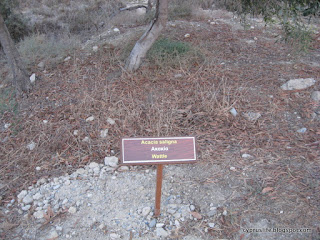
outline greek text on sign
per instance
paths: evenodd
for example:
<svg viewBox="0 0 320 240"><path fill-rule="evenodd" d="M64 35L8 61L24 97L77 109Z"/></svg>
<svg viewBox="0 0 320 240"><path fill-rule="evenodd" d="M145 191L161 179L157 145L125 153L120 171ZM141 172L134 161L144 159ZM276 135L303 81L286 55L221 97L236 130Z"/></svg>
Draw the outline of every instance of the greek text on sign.
<svg viewBox="0 0 320 240"><path fill-rule="evenodd" d="M165 137L163 138L122 138L121 149L121 155L122 164L166 164L187 163L191 163L196 161L196 144L195 137Z"/></svg>

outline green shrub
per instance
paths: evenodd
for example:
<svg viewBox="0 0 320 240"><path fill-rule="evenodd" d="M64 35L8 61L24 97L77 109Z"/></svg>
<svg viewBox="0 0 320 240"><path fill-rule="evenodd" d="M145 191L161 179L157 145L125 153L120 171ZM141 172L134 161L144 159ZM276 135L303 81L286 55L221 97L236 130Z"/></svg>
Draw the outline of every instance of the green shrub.
<svg viewBox="0 0 320 240"><path fill-rule="evenodd" d="M184 42L178 41L174 41L170 39L165 38L161 38L157 40L147 54L147 57L151 63L161 68L170 66L171 67L177 67L181 65L181 64L185 65L202 62L204 60L201 52L194 48L189 44Z"/></svg>
<svg viewBox="0 0 320 240"><path fill-rule="evenodd" d="M18 108L18 104L16 100L15 93L14 89L9 87L5 87L7 88L0 89L0 114L2 114L5 112L17 112Z"/></svg>

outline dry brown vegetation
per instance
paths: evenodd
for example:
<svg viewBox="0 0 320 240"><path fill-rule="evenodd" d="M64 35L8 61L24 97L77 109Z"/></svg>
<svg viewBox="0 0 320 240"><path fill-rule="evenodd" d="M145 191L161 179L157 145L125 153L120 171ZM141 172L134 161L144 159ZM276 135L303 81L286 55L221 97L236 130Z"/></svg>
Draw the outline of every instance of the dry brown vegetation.
<svg viewBox="0 0 320 240"><path fill-rule="evenodd" d="M309 64L304 60L312 58L317 50L311 51L308 56L288 55L291 51L290 46L272 40L273 36L270 32L259 29L233 31L230 26L222 22L211 26L206 19L197 19L198 26L193 26L188 22L177 22L162 34L176 41L184 41L197 48L200 56L193 61L177 60L179 64L170 65L163 62L158 66L147 60L137 73L128 73L123 70L123 48L109 46L100 46L99 51L88 55L85 50L76 50L69 61L47 72L37 71L39 79L29 97L18 99L19 111L4 111L0 117L1 127L5 123L12 123L11 127L0 131L0 149L1 168L0 173L2 204L8 203L17 193L42 177L50 177L70 172L92 161L101 162L104 157L114 152L118 156L120 137L155 136L178 136L195 135L198 140L200 161L220 166L223 170L210 178L204 180L204 184L213 182L222 186L232 184L239 193L232 199L234 210L229 217L218 219L221 229L208 232L215 238L234 238L237 234L241 225L267 215L282 227L311 227L315 229L313 235L304 239L318 239L320 208L320 169L319 120L311 118L311 113L320 106L310 100L310 91L319 89L319 82L308 90L284 92L279 89L281 79L312 77L320 80L320 68ZM263 117L253 122L246 120L241 113L249 111L260 112ZM100 131L109 128L108 138L100 138ZM234 118L229 112L233 106L240 114ZM296 132L301 126L309 129L305 135ZM32 141L37 147L30 152L26 147ZM249 153L254 158L241 158L242 153ZM258 38L254 44L247 44L245 40ZM111 126L106 120L110 117L117 122ZM90 115L95 117L94 122L85 122ZM315 41L313 49L319 49L319 41ZM125 32L131 30L124 27L120 30ZM191 38L183 38L186 33L190 34ZM74 130L78 130L79 134L74 136ZM82 140L89 136L88 143ZM41 171L36 171L35 167L41 167ZM234 171L230 171L231 166L235 167Z"/></svg>

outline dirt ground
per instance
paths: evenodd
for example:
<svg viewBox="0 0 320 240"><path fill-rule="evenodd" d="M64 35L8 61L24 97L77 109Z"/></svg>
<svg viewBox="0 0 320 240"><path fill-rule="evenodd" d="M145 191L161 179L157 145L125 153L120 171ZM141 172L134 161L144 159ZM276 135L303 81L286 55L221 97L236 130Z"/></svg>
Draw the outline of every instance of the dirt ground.
<svg viewBox="0 0 320 240"><path fill-rule="evenodd" d="M155 63L148 59L136 73L128 73L123 69L124 45L128 44L127 39L118 37L136 31L124 24L117 26L121 32L106 43L105 39L88 44L86 48L75 51L70 60L45 71L35 70L38 79L30 96L19 99L19 112L7 111L0 117L1 201L1 239L13 239L16 226L26 221L18 214L14 206L5 212L6 206L21 191L43 177L48 178L70 173L90 162L102 163L105 156L119 155L120 137L196 136L199 149L199 163L192 166L174 166L169 174L179 183L188 182L176 190L182 195L192 189L187 197L196 207L199 214L207 212L208 204L217 196L221 204L228 209L228 215L216 215L216 227L204 232L199 222L184 227L177 239L193 234L204 239L320 239L320 127L319 104L310 98L311 92L320 90L320 47L319 35L315 37L311 51L304 54L295 52L293 47L275 39L281 31L275 26L267 27L258 19L250 19L251 29L242 29L233 15L221 10L196 13L191 20L178 20L169 22L162 36L178 41L188 42L196 49L195 54L175 64ZM284 91L279 87L289 79L313 78L317 81L315 85L304 90ZM304 229L312 229L307 233L283 233L284 229ZM249 112L262 114L258 119L251 121L245 116ZM269 235L258 231L268 228L280 231ZM100 130L109 128L107 139L100 138ZM31 152L26 146L32 142L37 146ZM95 121L88 123L85 119L94 115ZM111 125L106 118L113 118L117 124ZM234 117L230 112L233 107L239 114ZM296 131L302 128L308 129L304 134ZM94 45L99 46L98 51L91 51ZM182 173L187 168L191 175ZM8 129L3 126L8 123L12 124ZM78 136L73 135L75 130L79 132ZM82 141L87 136L90 141Z"/></svg>

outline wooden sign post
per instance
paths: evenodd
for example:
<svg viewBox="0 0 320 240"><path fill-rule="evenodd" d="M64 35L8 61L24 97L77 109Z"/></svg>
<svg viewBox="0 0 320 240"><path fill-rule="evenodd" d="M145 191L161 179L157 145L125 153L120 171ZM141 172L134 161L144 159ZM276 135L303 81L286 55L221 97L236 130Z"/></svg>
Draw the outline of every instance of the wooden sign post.
<svg viewBox="0 0 320 240"><path fill-rule="evenodd" d="M197 161L196 157L196 144L195 137L168 137L166 138L122 138L121 145L121 165L157 165L156 197L155 202L155 217L159 217L160 213L161 193L163 173L163 165L166 164L194 163Z"/></svg>

